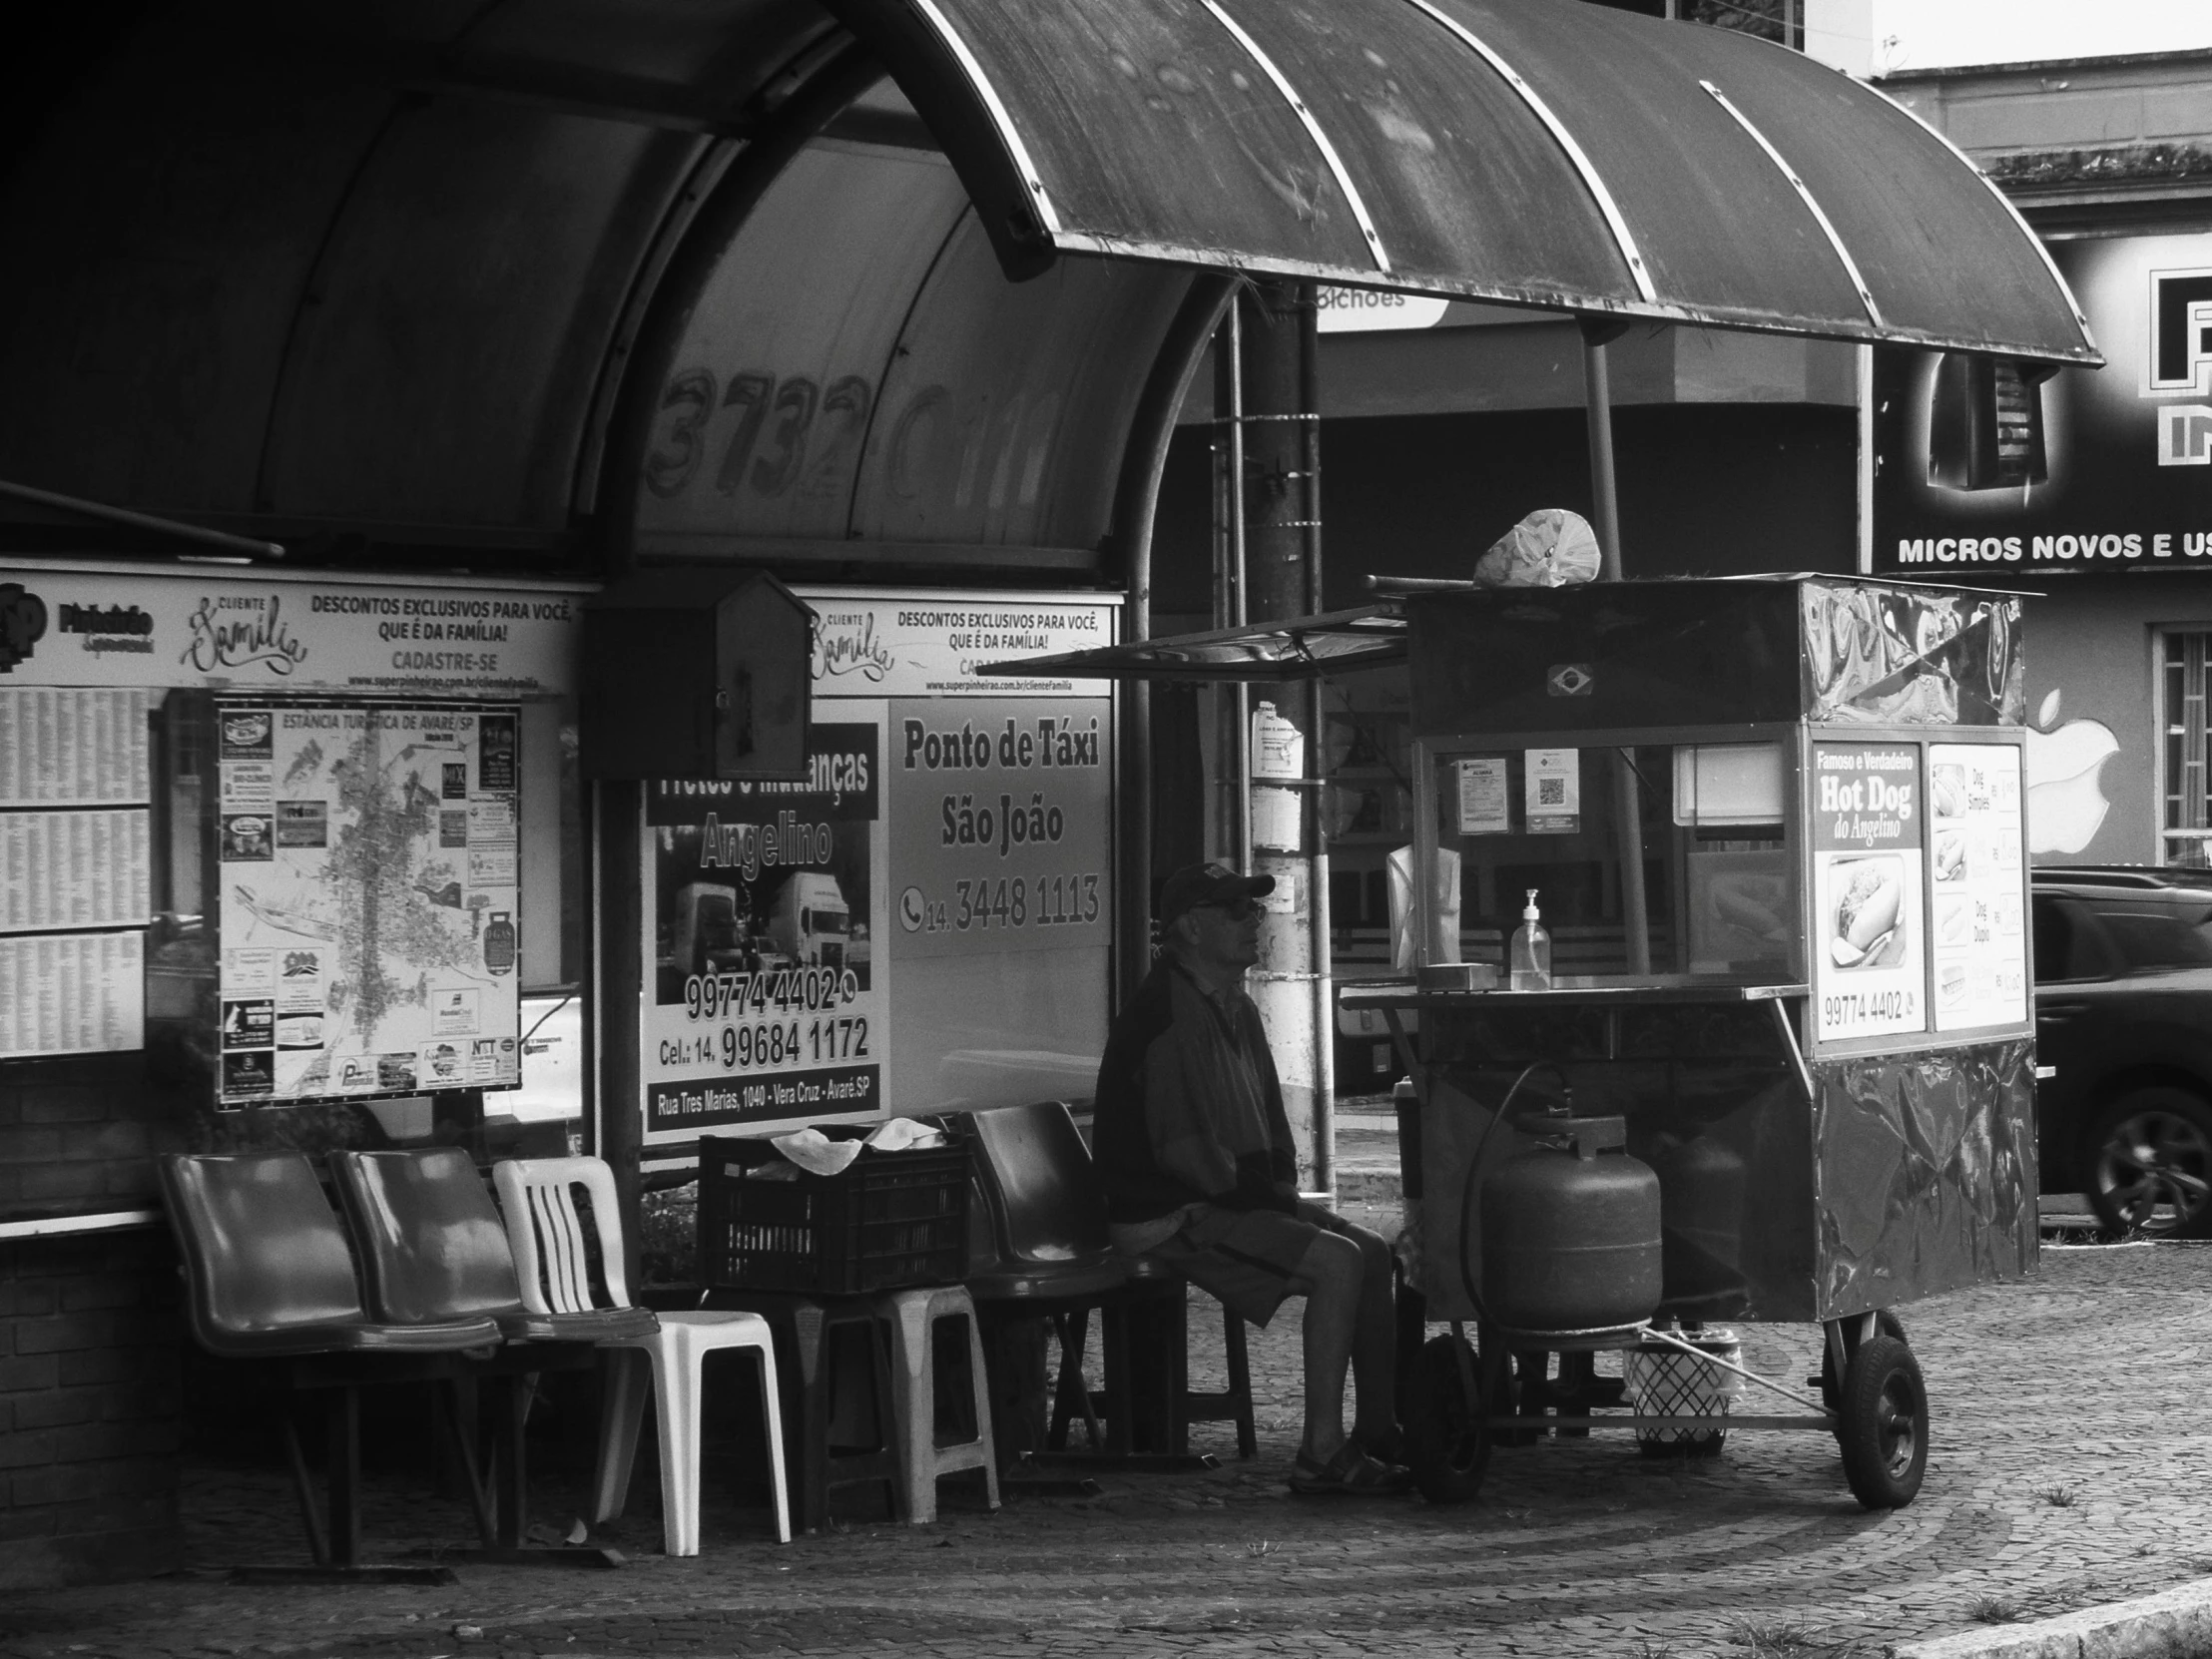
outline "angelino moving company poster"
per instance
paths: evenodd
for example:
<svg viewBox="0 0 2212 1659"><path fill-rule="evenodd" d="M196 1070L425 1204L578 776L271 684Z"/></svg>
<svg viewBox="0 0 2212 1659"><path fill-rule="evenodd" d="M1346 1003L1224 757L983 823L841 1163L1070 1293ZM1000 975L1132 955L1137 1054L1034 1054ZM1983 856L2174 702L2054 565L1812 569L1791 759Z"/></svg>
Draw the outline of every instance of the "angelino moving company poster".
<svg viewBox="0 0 2212 1659"><path fill-rule="evenodd" d="M1831 1041L1927 1030L1922 841L1926 823L1918 746L1912 744L1820 745L1814 746L1811 841L1815 863L1814 937L1811 943L1818 1040Z"/></svg>
<svg viewBox="0 0 2212 1659"><path fill-rule="evenodd" d="M738 1125L800 1124L878 1112L887 1000L874 947L881 934L885 855L879 820L879 728L875 722L818 718L811 724L810 779L786 785L656 781L647 784L642 877L654 918L647 969L642 1063L649 1135L686 1137Z"/></svg>
<svg viewBox="0 0 2212 1659"><path fill-rule="evenodd" d="M219 1104L228 1107L519 1086L518 792L519 707L472 704L397 706L339 702L276 703L227 700L218 703L221 985Z"/></svg>

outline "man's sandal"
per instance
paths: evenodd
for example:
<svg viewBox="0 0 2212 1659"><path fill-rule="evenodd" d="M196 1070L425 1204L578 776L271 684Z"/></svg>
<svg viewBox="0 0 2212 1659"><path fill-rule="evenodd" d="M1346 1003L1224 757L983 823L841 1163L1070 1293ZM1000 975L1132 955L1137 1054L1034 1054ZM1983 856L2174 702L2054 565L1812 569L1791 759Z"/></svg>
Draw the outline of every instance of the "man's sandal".
<svg viewBox="0 0 2212 1659"><path fill-rule="evenodd" d="M1403 1467L1381 1463L1349 1439L1332 1458L1324 1462L1303 1451L1298 1454L1289 1481L1291 1491L1303 1495L1382 1496L1403 1492L1412 1484L1411 1472Z"/></svg>
<svg viewBox="0 0 2212 1659"><path fill-rule="evenodd" d="M1351 1438L1373 1459L1388 1466L1405 1465L1408 1460L1404 1434L1401 1428L1393 1426L1382 1435L1370 1438L1355 1433Z"/></svg>

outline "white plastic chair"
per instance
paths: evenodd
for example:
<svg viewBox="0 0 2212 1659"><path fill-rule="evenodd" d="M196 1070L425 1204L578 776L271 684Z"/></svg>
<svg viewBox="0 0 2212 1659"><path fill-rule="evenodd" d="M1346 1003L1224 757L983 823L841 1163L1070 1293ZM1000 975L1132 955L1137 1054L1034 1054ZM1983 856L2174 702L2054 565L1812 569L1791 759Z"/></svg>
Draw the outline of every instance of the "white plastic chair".
<svg viewBox="0 0 2212 1659"><path fill-rule="evenodd" d="M607 1342L609 1349L641 1351L651 1368L659 1424L666 1554L685 1557L699 1553L702 1372L707 1352L729 1348L753 1349L758 1355L778 1541L792 1537L773 1338L769 1323L759 1315L736 1311L662 1312L657 1333ZM596 1305L582 1220L572 1190L581 1185L590 1198L600 1247L606 1304L627 1305L625 1261L612 1174L595 1156L499 1161L493 1173L526 1308L540 1314L586 1311ZM616 1363L594 1478L593 1522L620 1515L626 1500L645 1403L639 1365Z"/></svg>

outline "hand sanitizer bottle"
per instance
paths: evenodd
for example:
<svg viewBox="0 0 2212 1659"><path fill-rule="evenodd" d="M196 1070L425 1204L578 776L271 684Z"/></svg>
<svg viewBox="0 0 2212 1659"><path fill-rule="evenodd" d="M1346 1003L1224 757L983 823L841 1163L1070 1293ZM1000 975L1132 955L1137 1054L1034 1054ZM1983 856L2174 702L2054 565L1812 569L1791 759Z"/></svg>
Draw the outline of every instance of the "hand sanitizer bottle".
<svg viewBox="0 0 2212 1659"><path fill-rule="evenodd" d="M1527 903L1522 912L1522 924L1512 933L1509 950L1510 988L1515 991L1544 990L1551 987L1551 941L1547 930L1541 925L1536 901L1537 889L1526 889Z"/></svg>

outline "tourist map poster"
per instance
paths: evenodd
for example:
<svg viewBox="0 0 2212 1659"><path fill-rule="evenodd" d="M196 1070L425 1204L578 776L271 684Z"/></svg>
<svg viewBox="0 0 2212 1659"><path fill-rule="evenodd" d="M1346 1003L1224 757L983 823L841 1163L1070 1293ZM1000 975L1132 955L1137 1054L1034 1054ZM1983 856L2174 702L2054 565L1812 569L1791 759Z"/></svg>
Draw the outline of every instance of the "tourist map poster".
<svg viewBox="0 0 2212 1659"><path fill-rule="evenodd" d="M218 705L221 975L218 1101L229 1107L520 1086L518 828L520 708L511 705L223 702Z"/></svg>

